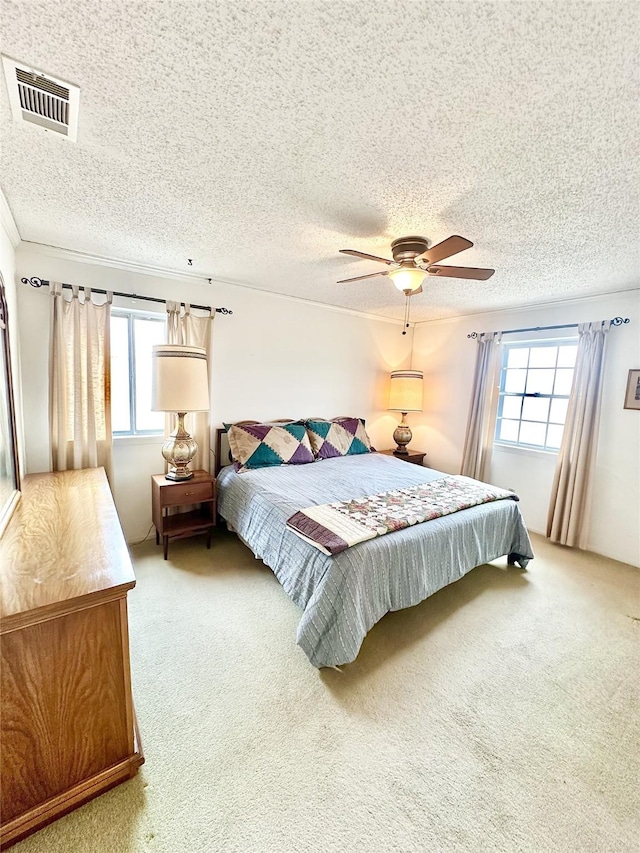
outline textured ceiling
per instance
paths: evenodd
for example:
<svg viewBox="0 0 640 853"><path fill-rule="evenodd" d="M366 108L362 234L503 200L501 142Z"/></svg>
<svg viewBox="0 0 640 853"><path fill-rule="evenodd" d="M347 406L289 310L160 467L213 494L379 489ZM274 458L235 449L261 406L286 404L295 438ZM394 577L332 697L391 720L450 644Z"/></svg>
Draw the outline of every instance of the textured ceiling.
<svg viewBox="0 0 640 853"><path fill-rule="evenodd" d="M376 271L376 263L338 255L340 247L387 255L392 238L419 233L433 242L460 233L476 246L451 260L453 264L494 267L497 273L487 282L428 279L425 292L412 298L412 319L419 320L638 287L639 210L637 53L640 3L634 2L460 2L309 0L224 0L81 0L0 0L3 53L81 86L79 135L76 145L32 126L12 124L5 85L1 86L2 185L24 240L185 271L187 256L195 259L191 271L339 306L402 318L403 298L385 277L339 286L335 279Z"/></svg>

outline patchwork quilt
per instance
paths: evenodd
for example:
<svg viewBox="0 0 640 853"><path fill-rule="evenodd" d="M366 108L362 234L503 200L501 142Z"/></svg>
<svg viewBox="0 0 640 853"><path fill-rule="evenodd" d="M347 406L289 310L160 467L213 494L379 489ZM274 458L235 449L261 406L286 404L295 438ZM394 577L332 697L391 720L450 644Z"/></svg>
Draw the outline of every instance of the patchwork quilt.
<svg viewBox="0 0 640 853"><path fill-rule="evenodd" d="M309 507L294 514L287 521L288 529L328 555L335 555L357 544L379 536L481 504L504 499L520 500L515 493L462 476L449 476L429 482L362 498Z"/></svg>

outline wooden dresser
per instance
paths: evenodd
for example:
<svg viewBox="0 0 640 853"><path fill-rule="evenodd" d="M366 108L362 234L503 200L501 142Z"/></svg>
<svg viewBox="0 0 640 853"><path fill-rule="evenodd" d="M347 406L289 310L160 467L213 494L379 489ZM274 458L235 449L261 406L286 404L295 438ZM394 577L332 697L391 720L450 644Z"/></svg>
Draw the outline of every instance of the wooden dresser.
<svg viewBox="0 0 640 853"><path fill-rule="evenodd" d="M103 468L26 476L20 501L0 541L0 636L1 650L0 694L1 820L0 841L3 848L135 774L144 760L139 742L131 692L126 593L136 585L133 569Z"/></svg>

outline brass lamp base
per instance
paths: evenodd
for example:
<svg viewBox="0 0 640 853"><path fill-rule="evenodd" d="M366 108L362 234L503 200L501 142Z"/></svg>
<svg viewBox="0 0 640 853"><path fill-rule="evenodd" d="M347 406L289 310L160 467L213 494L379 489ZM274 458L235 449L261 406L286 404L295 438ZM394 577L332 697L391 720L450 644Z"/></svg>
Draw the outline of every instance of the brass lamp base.
<svg viewBox="0 0 640 853"><path fill-rule="evenodd" d="M193 472L188 469L177 466L171 469L165 474L165 479L169 480L178 481L185 481L191 479L193 476Z"/></svg>
<svg viewBox="0 0 640 853"><path fill-rule="evenodd" d="M186 413L177 413L177 424L175 429L164 443L162 447L162 455L170 466L169 470L165 475L166 479L174 481L184 481L193 478L193 472L187 467L197 452L197 444L194 438L184 429L184 420Z"/></svg>
<svg viewBox="0 0 640 853"><path fill-rule="evenodd" d="M412 438L412 432L405 419L407 413L402 412L402 422L394 429L393 438L397 446L394 451L394 455L409 455L406 447L410 442Z"/></svg>

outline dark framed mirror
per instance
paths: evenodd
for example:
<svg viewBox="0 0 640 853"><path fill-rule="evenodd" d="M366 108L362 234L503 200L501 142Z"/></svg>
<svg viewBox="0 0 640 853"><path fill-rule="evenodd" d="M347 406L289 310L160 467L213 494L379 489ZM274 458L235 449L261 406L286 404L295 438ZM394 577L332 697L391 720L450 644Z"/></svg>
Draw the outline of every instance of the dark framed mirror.
<svg viewBox="0 0 640 853"><path fill-rule="evenodd" d="M12 377L7 304L4 282L0 273L0 537L5 528L20 496L20 482L15 411Z"/></svg>

